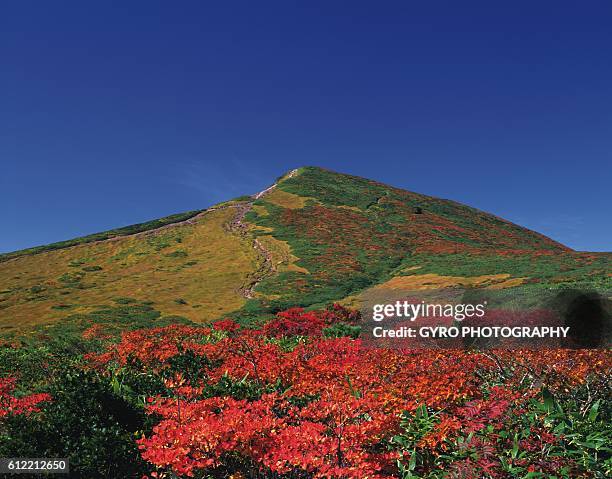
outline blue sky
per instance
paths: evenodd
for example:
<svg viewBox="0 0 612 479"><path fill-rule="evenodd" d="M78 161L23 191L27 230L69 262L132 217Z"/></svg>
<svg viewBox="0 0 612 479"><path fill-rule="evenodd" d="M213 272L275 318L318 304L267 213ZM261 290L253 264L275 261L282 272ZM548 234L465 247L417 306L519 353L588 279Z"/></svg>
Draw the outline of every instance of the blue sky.
<svg viewBox="0 0 612 479"><path fill-rule="evenodd" d="M315 165L379 180L408 190L457 200L537 230L576 249L607 251L611 248L612 116L612 3L602 1L432 2L67 2L25 1L1 3L0 14L0 211L3 221L0 252L43 244L210 205L229 198L262 189L284 172L301 165Z"/></svg>

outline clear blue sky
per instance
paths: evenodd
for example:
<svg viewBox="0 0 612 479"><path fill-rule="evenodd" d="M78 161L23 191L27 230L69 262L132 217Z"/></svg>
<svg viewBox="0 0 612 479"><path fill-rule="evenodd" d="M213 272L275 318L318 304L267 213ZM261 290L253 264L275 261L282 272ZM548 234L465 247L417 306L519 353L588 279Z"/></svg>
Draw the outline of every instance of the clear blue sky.
<svg viewBox="0 0 612 479"><path fill-rule="evenodd" d="M0 3L0 251L4 252L82 235L192 209L264 188L282 173L297 166L315 165L375 179L406 189L460 201L537 230L578 250L612 250L612 3L607 1L577 1L265 2L158 2L154 1L58 2L21 0Z"/></svg>

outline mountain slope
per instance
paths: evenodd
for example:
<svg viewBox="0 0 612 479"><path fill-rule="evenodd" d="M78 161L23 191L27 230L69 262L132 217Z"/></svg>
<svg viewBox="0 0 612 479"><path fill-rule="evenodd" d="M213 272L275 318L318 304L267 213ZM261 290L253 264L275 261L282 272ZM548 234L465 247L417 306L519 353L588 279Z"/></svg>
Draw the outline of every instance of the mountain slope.
<svg viewBox="0 0 612 479"><path fill-rule="evenodd" d="M174 216L176 223L164 219L137 226L135 230L121 229L54 245L16 252L0 258L0 333L47 324L88 324L92 318L119 317L126 324L181 320L204 322L230 314L239 317L256 317L294 305L308 306L342 300L351 300L369 288L402 284L409 288L442 288L463 285L492 288L509 288L519 285L586 284L609 287L609 254L578 253L539 234L483 212L458 203L409 192L361 178L310 167L297 169L280 178L273 186L252 197L243 197L208 209Z"/></svg>

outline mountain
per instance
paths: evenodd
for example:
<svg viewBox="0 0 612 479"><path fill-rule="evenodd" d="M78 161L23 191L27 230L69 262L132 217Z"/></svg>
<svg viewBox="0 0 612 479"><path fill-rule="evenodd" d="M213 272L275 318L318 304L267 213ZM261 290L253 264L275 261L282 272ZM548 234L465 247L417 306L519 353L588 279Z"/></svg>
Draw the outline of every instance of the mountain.
<svg viewBox="0 0 612 479"><path fill-rule="evenodd" d="M0 255L0 334L57 328L81 330L93 321L120 328L175 322L204 322L227 316L254 319L291 306L316 306L336 301L356 306L370 290L438 290L456 287L511 291L517 288L538 290L562 287L610 289L610 253L579 253L544 236L487 213L455 202L406 191L369 180L313 167L292 170L258 195L241 197L207 208L59 243Z"/></svg>

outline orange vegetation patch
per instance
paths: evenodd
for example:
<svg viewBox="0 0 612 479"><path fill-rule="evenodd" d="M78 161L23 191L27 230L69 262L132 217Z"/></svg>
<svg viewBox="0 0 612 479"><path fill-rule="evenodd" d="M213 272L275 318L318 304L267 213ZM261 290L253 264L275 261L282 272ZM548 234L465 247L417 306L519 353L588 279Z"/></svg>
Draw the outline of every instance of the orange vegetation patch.
<svg viewBox="0 0 612 479"><path fill-rule="evenodd" d="M275 271L291 271L309 274L308 270L296 264L296 263L300 258L292 254L291 249L288 243L277 239L270 235L261 235L257 239L269 255L272 266Z"/></svg>
<svg viewBox="0 0 612 479"><path fill-rule="evenodd" d="M523 282L524 278L510 278L509 274L484 275L471 277L451 276L443 276L432 273L418 275L402 276L395 277L386 282L376 286L372 289L411 290L423 290L436 289L460 286L465 287L472 287L477 286L497 289L515 286Z"/></svg>
<svg viewBox="0 0 612 479"><path fill-rule="evenodd" d="M514 287L522 284L529 278L511 278L504 281L497 283L491 285L486 288L490 289L501 289Z"/></svg>
<svg viewBox="0 0 612 479"><path fill-rule="evenodd" d="M298 195L281 190L279 188L274 188L262 198L266 201L285 208L292 209L300 209L304 207L306 203L307 198L302 197Z"/></svg>
<svg viewBox="0 0 612 479"><path fill-rule="evenodd" d="M0 264L0 331L26 327L55 321L75 313L87 313L98 305L107 304L117 297L129 297L143 301L152 301L155 308L165 315L179 315L198 322L205 322L241 308L246 300L240 292L251 276L260 266L261 260L250 239L230 232L228 226L236 214L235 208L230 207L208 212L198 217L195 222L144 234L130 236L17 258Z"/></svg>

